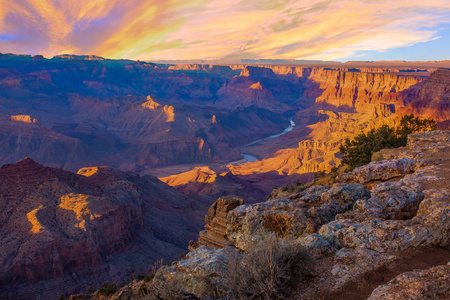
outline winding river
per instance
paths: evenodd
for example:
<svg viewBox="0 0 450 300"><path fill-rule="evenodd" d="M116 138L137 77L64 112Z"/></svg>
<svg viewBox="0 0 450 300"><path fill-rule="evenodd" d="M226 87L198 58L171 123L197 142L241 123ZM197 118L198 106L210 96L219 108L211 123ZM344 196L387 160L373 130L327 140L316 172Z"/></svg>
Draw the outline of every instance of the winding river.
<svg viewBox="0 0 450 300"><path fill-rule="evenodd" d="M253 141L245 145L244 147L246 146L250 146L265 140L276 138L281 136L293 130L295 126L295 124L292 118L290 120L289 118L290 125L281 132L282 133L277 134ZM258 160L256 157L246 154L241 153L242 157L247 161L245 162L254 162ZM238 149L237 147L236 149L240 151L239 147Z"/></svg>

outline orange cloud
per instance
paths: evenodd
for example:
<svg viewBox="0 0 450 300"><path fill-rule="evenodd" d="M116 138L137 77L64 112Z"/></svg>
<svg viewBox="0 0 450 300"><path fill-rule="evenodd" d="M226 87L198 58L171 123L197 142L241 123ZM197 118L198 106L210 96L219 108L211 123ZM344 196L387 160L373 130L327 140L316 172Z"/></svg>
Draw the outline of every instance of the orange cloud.
<svg viewBox="0 0 450 300"><path fill-rule="evenodd" d="M301 0L295 1L277 0L164 0L88 0L70 1L48 0L0 0L0 52L39 53L49 56L66 52L81 54L93 54L109 57L149 60L162 59L184 59L233 57L308 59L337 59L353 55L359 51L383 51L397 47L404 47L431 40L436 37L440 24L450 22L450 4L447 0L409 1L368 0L362 1Z"/></svg>

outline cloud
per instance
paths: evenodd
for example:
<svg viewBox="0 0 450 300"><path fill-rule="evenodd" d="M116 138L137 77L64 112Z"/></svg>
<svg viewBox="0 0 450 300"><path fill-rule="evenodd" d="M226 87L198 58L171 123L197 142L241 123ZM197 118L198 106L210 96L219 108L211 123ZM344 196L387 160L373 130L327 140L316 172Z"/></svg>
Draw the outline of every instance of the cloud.
<svg viewBox="0 0 450 300"><path fill-rule="evenodd" d="M0 0L0 52L43 54L47 56L63 53L94 54L109 57L147 60L162 59L209 59L246 57L284 59L337 59L365 51L385 51L393 48L410 46L417 43L429 41L438 37L440 24L450 22L450 4L448 0L408 1L368 0L362 1L300 0L296 1L276 0L164 0L82 0L74 1L52 0Z"/></svg>

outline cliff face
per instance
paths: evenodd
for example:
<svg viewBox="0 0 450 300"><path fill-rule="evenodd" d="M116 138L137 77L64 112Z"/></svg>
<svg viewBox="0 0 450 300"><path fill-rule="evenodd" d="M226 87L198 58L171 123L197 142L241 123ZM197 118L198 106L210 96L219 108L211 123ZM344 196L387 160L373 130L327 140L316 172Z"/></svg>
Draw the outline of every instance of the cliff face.
<svg viewBox="0 0 450 300"><path fill-rule="evenodd" d="M297 124L293 131L276 139L263 141L258 144L243 148L248 152L264 158L260 161L238 166L229 166L234 174L248 174L275 170L282 174L305 173L322 171L329 172L332 167L340 164L339 147L346 138L352 139L359 132L372 129L385 124L395 126L403 115L410 112L414 104L409 102L420 94L427 95L425 86L432 84L424 78L412 76L402 76L386 73L371 73L342 71L323 68L312 68L281 66L274 66L273 71L279 77L301 84L306 88L297 102L310 102L310 106L306 109L300 111L295 115L294 120ZM440 117L439 107L435 106L429 101L422 101L427 107L423 113L416 110L416 114L426 117ZM277 145L285 143L297 139L298 149L292 144L282 150L278 150ZM430 82L435 82L437 77L442 78L447 74L430 76ZM441 105L445 105L445 100L435 100ZM443 106L442 110L446 113L449 109ZM441 84L445 87L445 79Z"/></svg>
<svg viewBox="0 0 450 300"><path fill-rule="evenodd" d="M321 89L321 95L315 99L316 106L323 108L330 107L350 111L363 112L372 110L374 105L382 103L404 105L403 101L418 94L420 90L421 83L424 79L411 76L399 76L390 74L351 72L338 71L314 68L308 78L308 79L317 84L316 88ZM310 90L309 93L316 92Z"/></svg>
<svg viewBox="0 0 450 300"><path fill-rule="evenodd" d="M412 100L409 110L413 113L429 118L433 118L438 121L444 121L450 119L450 69L438 69L437 71L433 72L424 84L416 98Z"/></svg>
<svg viewBox="0 0 450 300"><path fill-rule="evenodd" d="M40 296L46 298L56 297L60 292L85 290L89 282L120 281L126 279L131 272L146 272L153 261L161 257L174 258L187 246L189 240L195 237L200 228L196 213L192 208L196 202L150 176L140 176L103 167L82 169L76 174L60 169L44 167L27 158L15 164L5 165L0 169L0 298L26 298L30 299ZM128 257L126 261L122 260L124 255ZM78 280L78 275L82 276L82 280Z"/></svg>

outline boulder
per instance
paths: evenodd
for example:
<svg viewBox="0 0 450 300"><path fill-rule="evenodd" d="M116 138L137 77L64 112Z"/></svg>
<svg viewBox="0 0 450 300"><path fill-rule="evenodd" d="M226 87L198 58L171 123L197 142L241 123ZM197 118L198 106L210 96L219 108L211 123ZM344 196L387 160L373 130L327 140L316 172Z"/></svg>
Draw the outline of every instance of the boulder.
<svg viewBox="0 0 450 300"><path fill-rule="evenodd" d="M428 299L450 299L450 265L445 265L443 266L437 266L426 270L407 272L400 275L388 282L387 284L380 286L374 290L368 300L387 300Z"/></svg>
<svg viewBox="0 0 450 300"><path fill-rule="evenodd" d="M289 198L283 198L271 200L265 202L252 205L244 205L235 209L228 214L227 221L227 231L228 237L234 244L238 248L245 249L245 244L259 235L274 234L279 237L297 238L306 235L314 233L318 230L321 225L334 220L336 215L352 209L355 202L359 199L368 199L370 195L364 188L364 186L359 184L335 184L329 189L323 186L314 186L300 193Z"/></svg>
<svg viewBox="0 0 450 300"><path fill-rule="evenodd" d="M380 181L385 181L394 178L399 177L403 177L411 172L415 162L411 159L405 158L389 160L371 162L367 165L362 166L354 169L352 172L340 174L336 179L337 182L350 183L357 183L366 184L371 182Z"/></svg>
<svg viewBox="0 0 450 300"><path fill-rule="evenodd" d="M227 269L228 258L237 254L238 250L233 247L226 247L218 249L202 246L187 254L185 259L176 262L171 266L164 266L158 270L153 281L153 285L156 295L164 299L171 299L172 293L190 293L204 297L216 297L223 288L221 280Z"/></svg>

